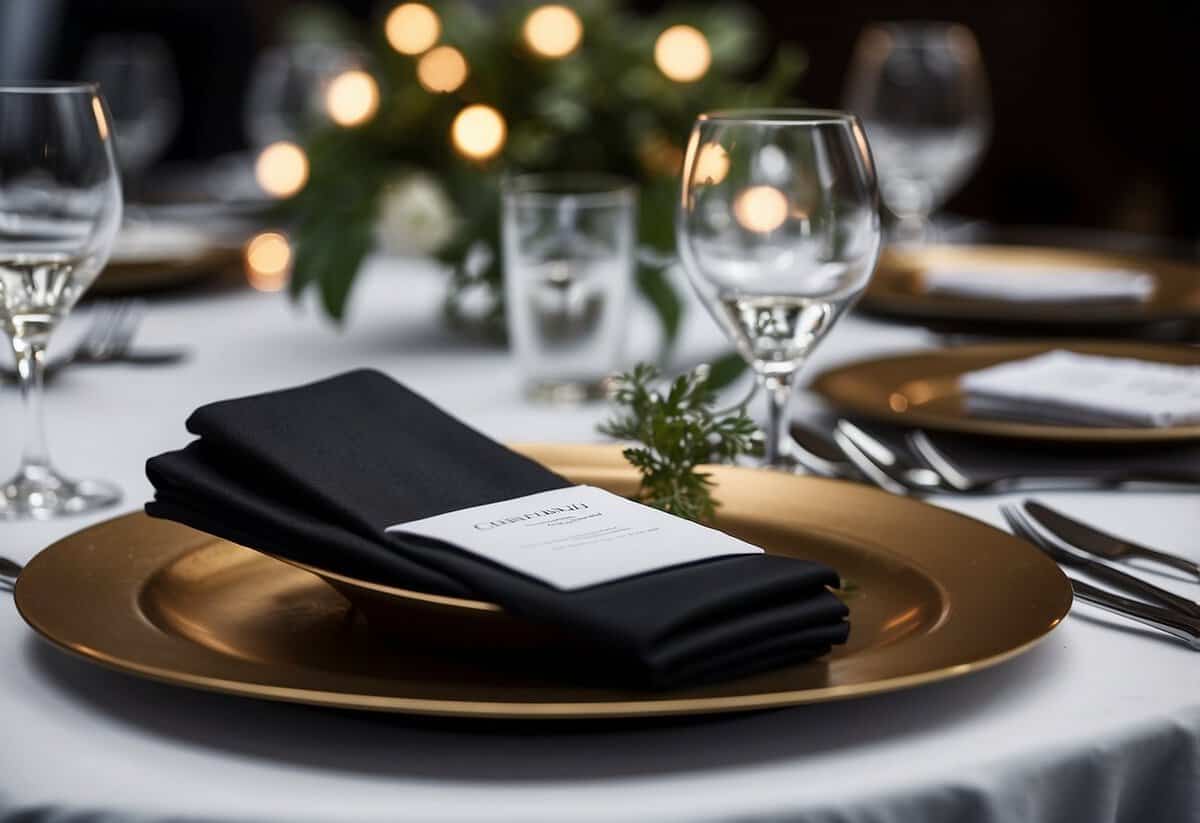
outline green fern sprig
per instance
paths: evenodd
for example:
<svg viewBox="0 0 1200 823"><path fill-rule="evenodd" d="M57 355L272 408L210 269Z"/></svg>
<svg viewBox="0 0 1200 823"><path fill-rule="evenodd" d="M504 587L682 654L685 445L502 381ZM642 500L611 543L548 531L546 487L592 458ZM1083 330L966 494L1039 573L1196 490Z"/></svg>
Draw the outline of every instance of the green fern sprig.
<svg viewBox="0 0 1200 823"><path fill-rule="evenodd" d="M718 504L713 497L711 475L696 468L704 464L733 462L738 456L762 454L762 435L742 406L724 415L713 410L717 395L709 383L709 369L705 365L679 377L663 388L655 388L660 376L656 367L640 363L632 371L617 378L613 400L618 409L611 419L600 425L600 432L614 438L640 443L624 450L624 456L642 474L638 497L642 502L676 515L697 521L712 521Z"/></svg>

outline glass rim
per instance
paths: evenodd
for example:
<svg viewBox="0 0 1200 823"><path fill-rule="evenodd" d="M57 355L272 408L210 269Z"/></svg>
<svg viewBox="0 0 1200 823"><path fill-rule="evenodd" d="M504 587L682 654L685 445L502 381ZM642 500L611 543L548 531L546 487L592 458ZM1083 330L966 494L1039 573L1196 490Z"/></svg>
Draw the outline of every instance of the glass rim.
<svg viewBox="0 0 1200 823"><path fill-rule="evenodd" d="M43 94L66 93L81 93L96 94L99 90L99 83L87 81L36 81L27 83L0 84L0 93L7 94Z"/></svg>
<svg viewBox="0 0 1200 823"><path fill-rule="evenodd" d="M748 109L727 109L701 113L697 118L697 122L745 123L769 125L852 125L857 123L857 116L844 110L811 108L750 108Z"/></svg>
<svg viewBox="0 0 1200 823"><path fill-rule="evenodd" d="M863 30L874 29L918 31L943 30L957 28L963 28L970 31L970 27L961 22L947 19L927 18L880 20L865 25Z"/></svg>
<svg viewBox="0 0 1200 823"><path fill-rule="evenodd" d="M502 195L506 199L514 198L533 203L555 203L566 197L571 197L588 206L616 205L632 202L638 188L634 180L618 175L600 172L535 172L506 175L501 182Z"/></svg>

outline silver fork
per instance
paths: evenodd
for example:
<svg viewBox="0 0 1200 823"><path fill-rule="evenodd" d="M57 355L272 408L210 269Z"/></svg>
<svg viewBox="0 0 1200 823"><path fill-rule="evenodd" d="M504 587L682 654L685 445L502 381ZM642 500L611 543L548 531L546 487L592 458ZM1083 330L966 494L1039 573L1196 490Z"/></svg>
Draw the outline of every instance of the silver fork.
<svg viewBox="0 0 1200 823"><path fill-rule="evenodd" d="M16 580L23 569L23 566L7 558L0 556L0 587L12 591L14 588Z"/></svg>
<svg viewBox="0 0 1200 823"><path fill-rule="evenodd" d="M84 334L69 353L46 363L43 377L48 380L70 365L79 363L94 364L120 361L148 365L175 363L187 355L182 349L169 349L133 352L132 342L145 313L144 302L136 300L122 300L111 303L97 304L93 311L93 319ZM0 367L0 373L6 380L15 381L17 377L16 371L8 367Z"/></svg>
<svg viewBox="0 0 1200 823"><path fill-rule="evenodd" d="M127 351L144 315L144 304L130 300L125 300L110 304L101 304L96 310L98 314L86 333L61 365L76 362L100 362L118 356Z"/></svg>
<svg viewBox="0 0 1200 823"><path fill-rule="evenodd" d="M952 490L934 470L915 463L850 421L838 419L833 434L835 441L854 465L875 484L886 491L900 495L938 493Z"/></svg>

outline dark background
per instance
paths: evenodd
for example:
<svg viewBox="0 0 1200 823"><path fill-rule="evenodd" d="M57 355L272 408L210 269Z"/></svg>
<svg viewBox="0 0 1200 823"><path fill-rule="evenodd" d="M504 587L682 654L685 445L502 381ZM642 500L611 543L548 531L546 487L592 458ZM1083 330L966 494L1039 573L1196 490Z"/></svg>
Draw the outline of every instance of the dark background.
<svg viewBox="0 0 1200 823"><path fill-rule="evenodd" d="M799 42L810 55L810 68L798 92L810 105L837 106L854 39L865 23L878 20L935 19L963 22L976 33L991 80L995 131L980 169L948 205L948 211L1008 226L1072 226L1158 235L1194 250L1200 238L1200 100L1195 88L1200 72L1197 14L1191 1L1151 0L1128 4L1074 0L1010 0L1000 3L935 0L877 0L870 2L772 0L755 4L767 19L772 39ZM185 102L184 120L167 160L193 160L244 147L240 103L255 51L270 43L279 16L287 4L281 0L173 0L31 0L57 7L43 72L69 74L90 35L100 31L149 30L165 36L179 65ZM340 5L367 20L380 13L379 3L351 0ZM664 3L642 1L634 6L657 11Z"/></svg>

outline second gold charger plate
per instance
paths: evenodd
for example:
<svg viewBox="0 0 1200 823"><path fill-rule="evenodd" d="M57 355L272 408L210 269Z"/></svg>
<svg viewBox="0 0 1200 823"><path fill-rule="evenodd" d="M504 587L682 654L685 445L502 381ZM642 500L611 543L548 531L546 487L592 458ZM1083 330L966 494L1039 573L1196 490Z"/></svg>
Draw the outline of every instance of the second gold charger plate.
<svg viewBox="0 0 1200 823"><path fill-rule="evenodd" d="M59 647L112 668L162 681L231 694L345 708L465 717L572 719L694 714L761 709L868 695L938 681L991 666L1030 648L1060 623L1071 606L1071 587L1055 564L1027 544L971 518L855 484L732 467L713 467L721 527L774 553L809 557L836 566L847 583L852 628L849 642L825 658L731 681L674 691L639 691L578 683L555 670L555 655L500 651L486 657L453 651L454 619L421 620L419 594L394 590L389 596L412 607L415 622L435 628L397 632L374 625L318 575L178 524L134 513L92 526L49 547L30 562L16 584L17 607L30 626ZM530 446L519 450L577 481L628 493L637 482L615 446ZM438 605L454 612L477 611L482 621L496 621L502 635L507 617L491 604L450 599Z"/></svg>
<svg viewBox="0 0 1200 823"><path fill-rule="evenodd" d="M169 258L133 261L110 261L89 289L90 293L101 295L120 295L165 290L192 284L240 265L241 257L239 249L216 248L194 256L181 259Z"/></svg>
<svg viewBox="0 0 1200 823"><path fill-rule="evenodd" d="M858 305L865 313L951 330L1039 333L1045 336L1091 336L1095 331L1176 340L1193 337L1200 322L1200 265L1138 254L1032 246L933 246L891 247L884 249L869 285ZM1145 301L1019 301L925 292L923 273L932 269L957 269L965 272L1000 269L1036 272L1040 275L1069 277L1080 271L1119 270L1144 272L1153 279L1153 290Z"/></svg>
<svg viewBox="0 0 1200 823"><path fill-rule="evenodd" d="M858 306L874 314L908 320L961 324L1023 327L1044 326L1047 331L1071 333L1072 328L1111 326L1143 326L1174 321L1200 322L1200 265L1147 256L1096 251L1027 246L963 246L935 245L919 247L891 247L884 250L872 279ZM1061 271L1064 278L1082 270L1134 270L1146 273L1154 280L1154 289L1145 301L1095 301L1025 302L927 292L923 285L923 273L934 268L955 268L966 272L998 268L1043 273Z"/></svg>
<svg viewBox="0 0 1200 823"><path fill-rule="evenodd" d="M1178 345L1109 341L1033 341L1025 342L967 345L868 359L818 374L809 388L845 413L860 415L894 425L971 434L1070 443L1119 444L1157 443L1200 439L1200 424L1163 427L1118 427L1037 423L970 415L959 380L964 374L997 364L1028 358L1056 349L1089 354L1162 363L1200 366L1200 348Z"/></svg>

